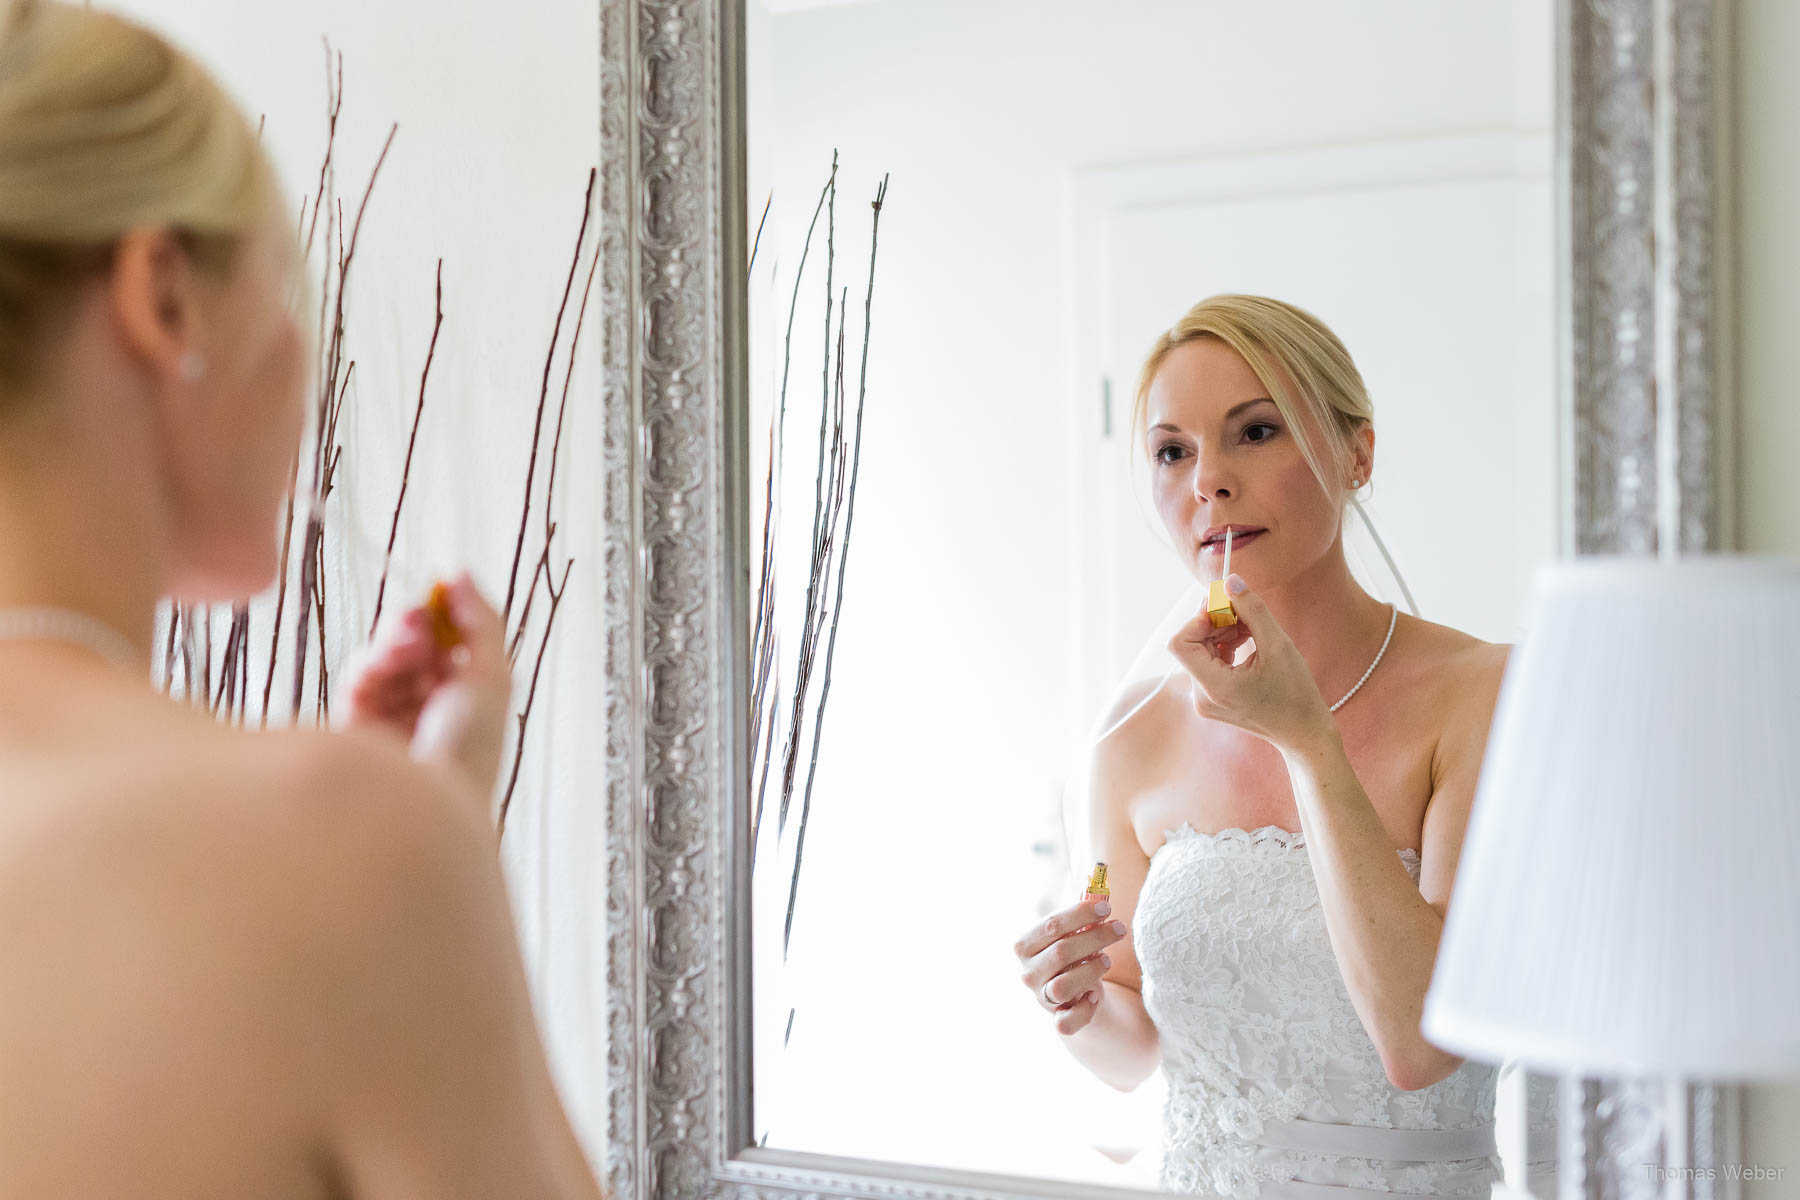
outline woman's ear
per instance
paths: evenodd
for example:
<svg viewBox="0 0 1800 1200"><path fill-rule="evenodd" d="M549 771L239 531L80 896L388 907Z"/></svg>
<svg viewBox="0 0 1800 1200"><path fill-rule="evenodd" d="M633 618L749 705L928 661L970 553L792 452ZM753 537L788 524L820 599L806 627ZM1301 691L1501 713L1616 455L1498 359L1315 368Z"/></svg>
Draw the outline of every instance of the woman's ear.
<svg viewBox="0 0 1800 1200"><path fill-rule="evenodd" d="M191 377L200 334L199 282L191 256L173 232L164 228L128 231L116 245L108 285L109 309L115 319L125 350L154 374L167 381Z"/></svg>
<svg viewBox="0 0 1800 1200"><path fill-rule="evenodd" d="M1355 477L1364 481L1365 485L1372 477L1375 435L1372 424L1365 422L1355 435L1354 449L1356 468Z"/></svg>

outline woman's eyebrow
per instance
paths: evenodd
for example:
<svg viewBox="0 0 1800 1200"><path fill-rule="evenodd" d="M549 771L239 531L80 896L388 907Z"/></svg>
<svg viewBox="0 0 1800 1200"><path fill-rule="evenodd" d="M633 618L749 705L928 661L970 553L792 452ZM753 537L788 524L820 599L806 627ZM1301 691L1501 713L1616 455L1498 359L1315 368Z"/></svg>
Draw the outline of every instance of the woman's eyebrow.
<svg viewBox="0 0 1800 1200"><path fill-rule="evenodd" d="M1257 404L1264 403L1274 403L1270 397L1259 397L1236 404L1225 415L1225 420L1230 420L1241 412ZM1150 431L1162 430L1166 429L1175 432L1181 432L1179 427L1170 423L1162 422L1150 427Z"/></svg>

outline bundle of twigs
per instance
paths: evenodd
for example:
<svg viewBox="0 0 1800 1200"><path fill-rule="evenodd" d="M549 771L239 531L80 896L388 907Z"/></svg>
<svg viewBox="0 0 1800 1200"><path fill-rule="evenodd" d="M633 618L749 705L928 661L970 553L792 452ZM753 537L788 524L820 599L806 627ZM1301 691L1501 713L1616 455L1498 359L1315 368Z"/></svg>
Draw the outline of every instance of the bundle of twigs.
<svg viewBox="0 0 1800 1200"><path fill-rule="evenodd" d="M777 837L786 844L793 823L792 848L783 931L784 959L791 941L835 650L842 611L861 456L878 232L887 186L884 176L874 198L860 371L853 422L847 422L846 353L847 288L835 290L835 205L838 164L834 153L830 174L822 189L800 254L788 316L779 393L770 420L760 560L751 650L751 746L755 798L752 824L753 854L769 814L768 792L777 759L775 817ZM814 497L805 588L786 704L778 690L783 675L777 625L777 551L780 489L795 317L810 249L821 213L826 220L825 309ZM808 760L803 784L799 775L803 749ZM781 731L781 750L775 753L777 730Z"/></svg>
<svg viewBox="0 0 1800 1200"><path fill-rule="evenodd" d="M160 675L165 691L179 693L227 722L245 726L252 718L250 671L252 656L266 663L256 724L266 726L270 720L290 587L294 587L293 643L286 722L301 721L310 668L313 685L312 719L323 725L330 717L331 669L342 653L326 643L328 601L325 579L327 516L341 456L340 423L356 364L346 353L348 284L364 215L398 128L391 125L346 238L343 208L336 195L336 136L343 100L342 58L327 47L327 141L315 193L301 202L304 252L310 262L322 211L325 224L318 335L321 354L311 450L297 455L291 471L272 615L262 648L253 644L250 604L231 607L225 640L215 669L214 630L217 614L211 606L177 604L170 607ZM513 758L497 818L502 834L519 777L529 720L556 618L567 589L573 558L553 564L558 526L552 517L560 446L582 328L600 252L597 237L570 338L544 487L541 549L521 597L518 576L531 523L537 471L554 368L573 285L586 246L597 172L589 169L580 227L543 369L504 610L509 658L516 664L532 624L533 603L541 590L547 597L522 706L515 716ZM368 633L373 635L384 605L436 349L444 321L441 257L437 263L432 333L423 366ZM302 460L311 465L301 490ZM298 539L297 579L292 565ZM512 607L523 598L516 623Z"/></svg>

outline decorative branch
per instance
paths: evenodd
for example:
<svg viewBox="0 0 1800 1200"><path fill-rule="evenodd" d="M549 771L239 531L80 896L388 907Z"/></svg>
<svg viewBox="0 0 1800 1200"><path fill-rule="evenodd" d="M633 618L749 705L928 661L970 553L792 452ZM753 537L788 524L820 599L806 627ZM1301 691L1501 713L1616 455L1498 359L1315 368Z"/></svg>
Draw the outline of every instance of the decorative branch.
<svg viewBox="0 0 1800 1200"><path fill-rule="evenodd" d="M813 735L813 749L802 806L784 930L784 950L790 938L800 876L804 843L816 773L819 742L831 681L831 669L842 609L850 535L853 525L857 477L859 476L872 314L872 306L879 224L889 179L885 175L872 204L871 249L868 285L865 301L865 327L861 359L855 441L845 518L842 558L839 565L831 628ZM841 381L842 357L840 352L839 367Z"/></svg>
<svg viewBox="0 0 1800 1200"><path fill-rule="evenodd" d="M346 246L343 241L341 219L338 225L339 243L336 302L320 402L315 442L311 492L312 505L307 519L296 630L296 654L290 719L297 718L303 694L309 623L313 617L312 602L319 584L318 562L324 522L324 501L331 471L335 469L336 455L330 438L336 430L332 420L340 405L339 376L344 367L343 341L349 277L370 198L397 132L397 123L391 126L372 170ZM325 656L321 645L321 679L326 674Z"/></svg>
<svg viewBox="0 0 1800 1200"><path fill-rule="evenodd" d="M546 582L550 602L524 709L517 717L517 733L513 762L507 787L503 796L497 821L498 834L503 837L525 747L525 737L546 652L559 608L568 583L569 574L575 562L572 558L566 561L560 585L551 586Z"/></svg>
<svg viewBox="0 0 1800 1200"><path fill-rule="evenodd" d="M297 450L290 468L290 477L285 506L280 559L277 576L276 606L271 626L268 661L261 704L260 725L266 729L280 643L281 623L286 601L289 572L289 560L293 539L293 520L301 454Z"/></svg>
<svg viewBox="0 0 1800 1200"><path fill-rule="evenodd" d="M549 351L545 363L536 415L525 487L525 495L520 527L508 580L508 588L502 613L504 622L509 620L516 591L517 579L531 504L533 485L551 372L562 323L573 284L592 211L593 192L597 178L597 168L591 168L589 176L578 237L555 322Z"/></svg>
<svg viewBox="0 0 1800 1200"><path fill-rule="evenodd" d="M822 531L815 550L801 654L803 676L811 679L826 615L825 598L830 589L834 563L842 564L836 532L845 501L847 447L844 436L844 374L847 289L844 304L841 308L835 359L836 390L822 413L829 412L831 419L830 447L824 499L825 517L814 525ZM800 809L783 936L784 958L789 946L810 808L810 786ZM796 757L804 729L804 696L797 699L787 745L784 781L791 796L797 766ZM815 725L810 763L817 764L818 731ZM823 691L816 711L823 713Z"/></svg>
<svg viewBox="0 0 1800 1200"><path fill-rule="evenodd" d="M509 644L509 662L515 661L528 624L539 577L548 578L550 548L556 526L553 516L554 510L554 493L560 457L560 445L566 412L588 301L602 248L597 245L589 270L571 339L569 356L557 416L544 499L545 521L544 547L527 588L525 600L518 626Z"/></svg>
<svg viewBox="0 0 1800 1200"><path fill-rule="evenodd" d="M786 394L790 369L793 324L807 253L819 213L829 201L834 205L838 155L834 150L831 170L814 213L797 271L784 346L784 362L781 388L778 399L777 434L778 445L785 447ZM792 713L802 713L810 676L810 656L805 632L813 623L817 558L816 549L818 520L817 505L818 483L816 479L813 544L815 548L807 595L807 605L799 654L799 668L795 684L796 695ZM795 769L793 757L797 750L792 730L784 745L781 797L778 813L778 829L785 830L791 798ZM824 416L822 412L820 460L823 469L823 432ZM830 347L827 343L826 354L829 362Z"/></svg>
<svg viewBox="0 0 1800 1200"><path fill-rule="evenodd" d="M417 438L425 405L427 383L443 321L443 293L442 272L443 260L437 259L434 324L420 381L418 396L402 471L398 497L394 507L373 614L369 628L369 637L373 637L382 611L392 557L407 491Z"/></svg>
<svg viewBox="0 0 1800 1200"><path fill-rule="evenodd" d="M746 274L753 272L757 254L763 232L772 202L772 189L765 199L765 206L759 222L747 264Z"/></svg>

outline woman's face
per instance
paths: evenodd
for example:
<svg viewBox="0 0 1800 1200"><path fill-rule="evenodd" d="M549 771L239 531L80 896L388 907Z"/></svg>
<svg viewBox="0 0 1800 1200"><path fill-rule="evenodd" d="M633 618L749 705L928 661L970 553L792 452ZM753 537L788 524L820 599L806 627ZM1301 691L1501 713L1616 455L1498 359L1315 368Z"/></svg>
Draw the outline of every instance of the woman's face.
<svg viewBox="0 0 1800 1200"><path fill-rule="evenodd" d="M1276 587L1303 572L1325 554L1340 532L1340 510L1334 498L1325 495L1302 453L1297 436L1244 358L1219 338L1204 335L1171 350L1152 381L1146 400L1146 447L1156 509L1186 567L1200 580L1222 577L1225 527L1232 528L1232 569L1261 591ZM1331 444L1315 423L1306 432L1323 455ZM1332 481L1336 487L1348 487L1347 478Z"/></svg>
<svg viewBox="0 0 1800 1200"><path fill-rule="evenodd" d="M181 408L181 425L171 438L176 501L175 593L188 598L237 599L261 591L272 582L278 568L277 527L304 429L309 371L306 338L293 303L299 254L284 221L271 220L243 243L226 277L207 291L200 356L206 367Z"/></svg>

